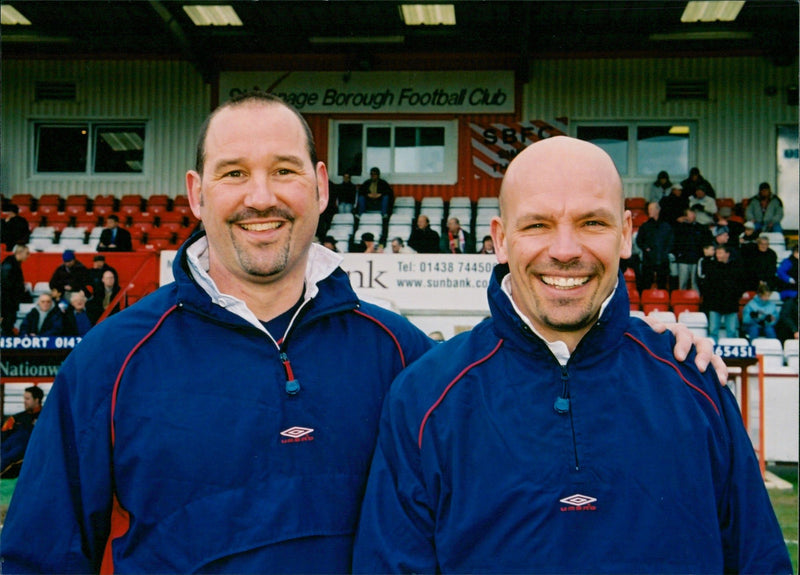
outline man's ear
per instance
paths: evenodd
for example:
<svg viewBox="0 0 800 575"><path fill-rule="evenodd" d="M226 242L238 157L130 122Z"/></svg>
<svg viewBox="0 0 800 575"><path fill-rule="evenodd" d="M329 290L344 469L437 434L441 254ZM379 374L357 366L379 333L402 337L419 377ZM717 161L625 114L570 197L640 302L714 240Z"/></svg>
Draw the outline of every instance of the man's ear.
<svg viewBox="0 0 800 575"><path fill-rule="evenodd" d="M506 240L506 235L503 222L501 218L497 216L492 218L490 225L490 232L494 245L496 258L499 263L504 264L508 262Z"/></svg>
<svg viewBox="0 0 800 575"><path fill-rule="evenodd" d="M185 181L186 190L192 212L197 219L201 220L201 209L203 202L201 191L201 177L199 173L193 170L186 172Z"/></svg>

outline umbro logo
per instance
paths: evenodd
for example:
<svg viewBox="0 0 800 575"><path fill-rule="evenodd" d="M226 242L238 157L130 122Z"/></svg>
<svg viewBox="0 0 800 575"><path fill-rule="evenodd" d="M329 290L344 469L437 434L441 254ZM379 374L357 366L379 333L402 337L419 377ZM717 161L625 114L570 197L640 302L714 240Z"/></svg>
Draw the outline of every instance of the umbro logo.
<svg viewBox="0 0 800 575"><path fill-rule="evenodd" d="M572 511L594 511L598 508L592 504L598 500L595 498L580 494L575 494L566 498L560 499L560 503L566 504L559 509L563 512Z"/></svg>
<svg viewBox="0 0 800 575"><path fill-rule="evenodd" d="M281 443L296 443L300 442L313 441L314 437L311 435L315 429L295 426L280 432L280 435L285 437L287 439L281 439Z"/></svg>

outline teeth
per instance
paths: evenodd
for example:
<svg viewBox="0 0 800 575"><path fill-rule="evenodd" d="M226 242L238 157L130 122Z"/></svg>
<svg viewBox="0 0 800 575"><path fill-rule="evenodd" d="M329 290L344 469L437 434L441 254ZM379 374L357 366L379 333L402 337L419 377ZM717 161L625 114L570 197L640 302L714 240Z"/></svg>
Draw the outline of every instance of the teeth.
<svg viewBox="0 0 800 575"><path fill-rule="evenodd" d="M562 289L567 289L584 285L589 281L588 277L577 278L571 277L558 277L542 276L542 281L546 284L550 286Z"/></svg>
<svg viewBox="0 0 800 575"><path fill-rule="evenodd" d="M282 225L280 222L271 222L269 223L245 224L240 224L242 228L248 231L252 231L256 232L273 230L276 229Z"/></svg>

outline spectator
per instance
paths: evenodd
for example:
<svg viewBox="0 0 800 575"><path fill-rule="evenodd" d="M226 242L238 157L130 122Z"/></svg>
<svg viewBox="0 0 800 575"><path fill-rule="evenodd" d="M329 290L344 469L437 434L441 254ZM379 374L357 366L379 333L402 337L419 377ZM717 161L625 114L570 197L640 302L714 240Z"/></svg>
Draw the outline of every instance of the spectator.
<svg viewBox="0 0 800 575"><path fill-rule="evenodd" d="M429 333L428 336L433 340L440 343L446 341L442 332L438 330L436 330Z"/></svg>
<svg viewBox="0 0 800 575"><path fill-rule="evenodd" d="M745 211L745 219L753 223L757 232L782 232L781 221L783 217L783 207L782 202L778 197L772 193L770 184L766 182L762 182L759 186L759 190L757 195L751 198Z"/></svg>
<svg viewBox="0 0 800 575"><path fill-rule="evenodd" d="M767 283L761 282L758 286L755 297L751 298L742 310L742 316L743 330L745 334L751 341L757 337L776 338L775 324L777 323L779 310L776 302L770 299L772 291Z"/></svg>
<svg viewBox="0 0 800 575"><path fill-rule="evenodd" d="M702 247L702 257L698 260L696 273L697 283L701 296L713 288L709 285L708 276L708 271L713 265L716 260L715 254L716 250L715 243L712 241L704 243ZM700 306L700 310L708 315L709 311L706 300L702 299Z"/></svg>
<svg viewBox="0 0 800 575"><path fill-rule="evenodd" d="M81 262L76 259L74 251L70 250L65 250L62 255L62 259L63 263L54 270L49 283L51 289L56 288L62 294L68 295L73 291L83 291L87 293L91 282L87 268Z"/></svg>
<svg viewBox="0 0 800 575"><path fill-rule="evenodd" d="M88 270L90 279L91 289L91 295L97 293L102 290L103 285L102 278L103 274L107 271L111 271L117 278L118 276L117 270L108 264L104 255L102 254L97 254L93 257L92 268Z"/></svg>
<svg viewBox="0 0 800 575"><path fill-rule="evenodd" d="M623 207L622 182L610 157L591 143L555 136L526 147L510 163L500 190L500 217L492 220L492 233L501 264L493 272L488 292L491 318L440 345L398 376L387 396L359 525L353 564L355 573L612 573L791 572L792 565L734 395L711 378L672 361L669 337L656 335L630 314L630 305L617 262L631 250L632 220Z"/></svg>
<svg viewBox="0 0 800 575"><path fill-rule="evenodd" d="M48 293L39 295L36 306L30 310L22 322L19 332L21 336L57 336L62 335L63 329L63 314L54 303L52 296Z"/></svg>
<svg viewBox="0 0 800 575"><path fill-rule="evenodd" d="M13 336L19 304L31 302L31 297L26 288L25 284L24 275L21 264L29 258L30 252L27 246L18 244L14 248L13 254L6 257L0 267L1 282L0 287L0 302L2 302L2 310L0 314L2 318L2 336Z"/></svg>
<svg viewBox="0 0 800 575"><path fill-rule="evenodd" d="M673 185L667 171L660 171L657 176L651 187L650 197L650 201L655 202L660 202L660 200L670 194Z"/></svg>
<svg viewBox="0 0 800 575"><path fill-rule="evenodd" d="M791 254L780 263L777 269L778 287L782 301L783 300L797 296L798 272L798 245L794 244L791 249Z"/></svg>
<svg viewBox="0 0 800 575"><path fill-rule="evenodd" d="M495 253L493 241L491 235L485 235L482 240L482 246L479 253L484 254L493 254Z"/></svg>
<svg viewBox="0 0 800 575"><path fill-rule="evenodd" d="M680 184L673 184L670 193L662 198L658 203L661 209L660 219L674 227L679 219L683 216L685 211L689 205L689 198L684 195Z"/></svg>
<svg viewBox="0 0 800 575"><path fill-rule="evenodd" d="M759 284L763 282L772 288L776 286L777 278L776 274L777 268L777 255L770 247L769 239L765 237L759 237L754 251L747 251L747 256L742 255L742 260L746 276L745 279L744 291L754 291L758 288Z"/></svg>
<svg viewBox="0 0 800 575"><path fill-rule="evenodd" d="M8 204L4 209L4 219L0 234L2 237L2 241L8 251L12 251L16 245L27 244L30 236L30 230L28 221L23 217L19 215L19 207L14 204Z"/></svg>
<svg viewBox="0 0 800 575"><path fill-rule="evenodd" d="M416 253L413 249L405 245L404 240L400 237L396 237L391 240L391 247L392 253L398 254L401 253L405 254L412 253Z"/></svg>
<svg viewBox="0 0 800 575"><path fill-rule="evenodd" d="M382 253L383 249L381 245L376 240L375 236L370 232L366 232L361 235L361 239L359 243L354 244L350 250L351 253Z"/></svg>
<svg viewBox="0 0 800 575"><path fill-rule="evenodd" d="M379 210L385 223L391 213L393 201L393 192L391 187L386 180L380 178L380 169L374 166L370 170L370 178L361 184L359 188L357 200L358 204L357 211L357 217L366 212L374 212Z"/></svg>
<svg viewBox="0 0 800 575"><path fill-rule="evenodd" d="M710 182L702 176L698 167L694 167L690 169L689 176L681 182L684 192L688 196L692 196L698 188L703 188L706 195L711 198L715 198L716 194L714 189Z"/></svg>
<svg viewBox="0 0 800 575"><path fill-rule="evenodd" d="M639 228L635 242L642 252L640 274L636 277L639 282L638 290L641 294L645 289L650 289L654 282L659 289L668 289L670 272L670 265L669 254L672 248L674 237L671 225L660 219L660 205L656 202L650 202L647 207L649 219Z"/></svg>
<svg viewBox="0 0 800 575"><path fill-rule="evenodd" d="M687 207L682 217L677 220L674 230L674 238L672 252L678 267L678 289L691 289L701 291L697 279L697 263L703 255L703 246L713 243L712 235L708 228L697 223L695 212Z"/></svg>
<svg viewBox="0 0 800 575"><path fill-rule="evenodd" d="M94 324L87 313L87 298L83 292L73 292L70 298L70 304L64 314L63 323L63 335L68 336L77 336L84 337Z"/></svg>
<svg viewBox="0 0 800 575"><path fill-rule="evenodd" d="M460 224L459 219L455 217L450 217L447 222L447 235L442 237L440 249L441 253L452 253L456 254L471 253L475 253L475 249L474 242L470 233L463 229Z"/></svg>
<svg viewBox="0 0 800 575"><path fill-rule="evenodd" d="M798 296L784 300L781 307L778 320L775 328L777 337L783 342L789 339L798 339Z"/></svg>
<svg viewBox="0 0 800 575"><path fill-rule="evenodd" d="M418 253L439 253L440 238L438 233L430 227L430 221L427 215L421 214L417 217L416 228L412 230L407 244Z"/></svg>
<svg viewBox="0 0 800 575"><path fill-rule="evenodd" d="M86 303L86 310L92 325L97 324L103 314L109 307L117 296L121 289L119 285L117 276L115 272L111 270L106 270L101 277L101 285L90 300ZM118 303L108 312L107 317L120 311L120 304Z"/></svg>
<svg viewBox="0 0 800 575"><path fill-rule="evenodd" d="M334 237L330 236L325 236L322 243L323 246L334 252L339 253L337 246L337 241Z"/></svg>
<svg viewBox="0 0 800 575"><path fill-rule="evenodd" d="M119 217L115 214L111 214L107 217L106 224L106 228L102 231L97 248L97 252L128 252L133 251L131 235L128 231L119 225Z"/></svg>
<svg viewBox="0 0 800 575"><path fill-rule="evenodd" d="M759 232L756 232L753 222L746 221L743 226L743 231L739 237L740 254L745 258L752 252L756 251L757 247L757 241L759 237Z"/></svg>
<svg viewBox="0 0 800 575"><path fill-rule="evenodd" d="M351 180L351 174L346 172L342 177L342 182L337 186L336 191L339 213L353 213L357 194L357 187Z"/></svg>
<svg viewBox="0 0 800 575"><path fill-rule="evenodd" d="M65 295L57 287L53 287L50 291L54 304L59 310L63 315L69 307L69 301ZM82 292L71 292L74 293L84 293Z"/></svg>
<svg viewBox="0 0 800 575"><path fill-rule="evenodd" d="M18 476L22 465L29 440L35 424L41 411L44 394L42 389L34 385L25 389L23 399L24 411L9 417L2 425L2 444L0 448L0 479L10 479Z"/></svg>
<svg viewBox="0 0 800 575"><path fill-rule="evenodd" d="M717 212L717 205L713 196L708 195L705 187L700 186L695 189L693 194L689 198L689 207L693 209L696 213L698 223L709 226L714 223L714 216ZM686 186L684 183L684 193L686 193Z"/></svg>
<svg viewBox="0 0 800 575"><path fill-rule="evenodd" d="M731 259L729 246L722 244L715 247L715 260L706 271L707 288L702 294L705 303L708 310L709 320L708 335L715 341L719 340L720 327L724 324L726 337L739 337L739 301L744 291L743 286L743 272L740 262Z"/></svg>
<svg viewBox="0 0 800 575"><path fill-rule="evenodd" d="M744 223L739 221L738 218L732 218L732 207L725 205L719 207L716 217L716 225L728 227L731 241L730 241L729 245L738 249L740 244L737 240L741 237L745 230Z"/></svg>
<svg viewBox="0 0 800 575"><path fill-rule="evenodd" d="M739 246L737 238L731 235L728 226L723 225L719 225L713 228L713 234L715 245L724 245L729 248L729 252L732 260L739 260L740 258Z"/></svg>

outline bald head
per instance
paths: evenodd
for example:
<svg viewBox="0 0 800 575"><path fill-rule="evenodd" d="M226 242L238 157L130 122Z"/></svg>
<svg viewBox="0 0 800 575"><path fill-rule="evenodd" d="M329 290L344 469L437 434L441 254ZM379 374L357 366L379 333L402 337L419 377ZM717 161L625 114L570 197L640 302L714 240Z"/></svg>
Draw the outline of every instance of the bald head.
<svg viewBox="0 0 800 575"><path fill-rule="evenodd" d="M585 141L563 136L559 136L540 141L526 148L511 162L501 185L500 198L501 215L505 205L511 195L540 190L556 193L560 190L567 191L574 185L589 186L599 190L615 190L618 194L620 215L624 208L623 190L621 178L610 156L598 146Z"/></svg>
<svg viewBox="0 0 800 575"><path fill-rule="evenodd" d="M622 181L611 159L601 148L587 142L565 137L554 137L529 146L512 161L501 186L500 199L501 215L492 220L492 236L498 261L509 265L511 295L519 310L527 317L542 336L549 341L563 340L571 351L598 319L603 301L612 293L617 282L620 258L631 257L632 217L624 209Z"/></svg>

